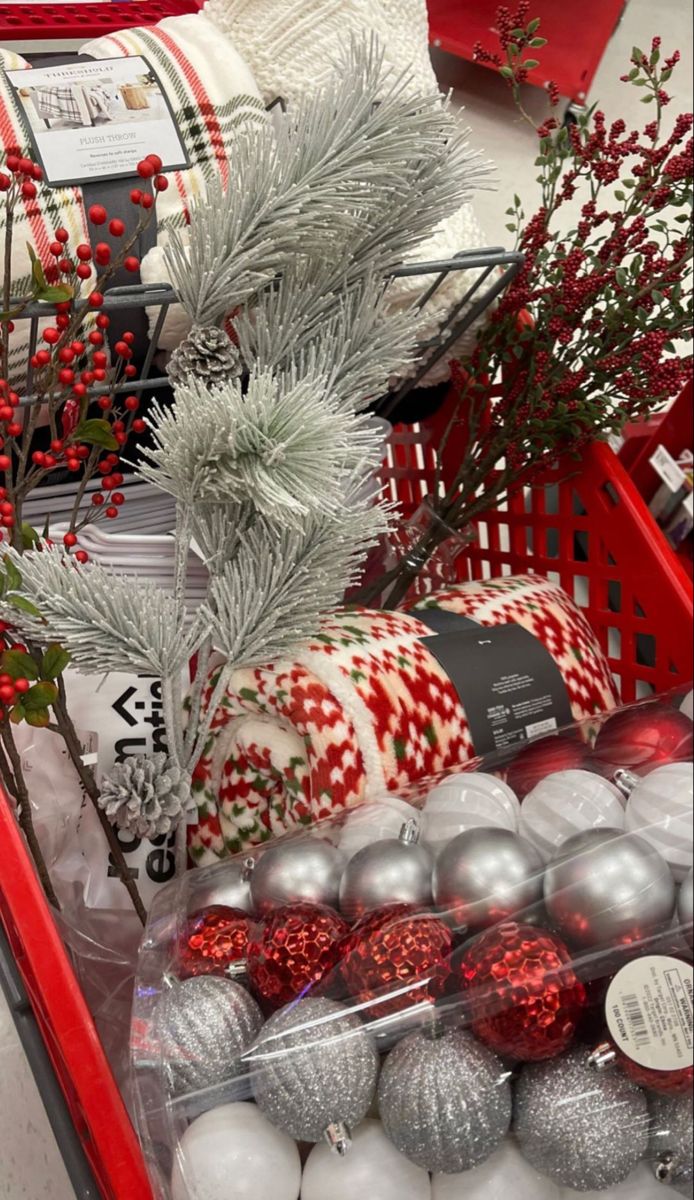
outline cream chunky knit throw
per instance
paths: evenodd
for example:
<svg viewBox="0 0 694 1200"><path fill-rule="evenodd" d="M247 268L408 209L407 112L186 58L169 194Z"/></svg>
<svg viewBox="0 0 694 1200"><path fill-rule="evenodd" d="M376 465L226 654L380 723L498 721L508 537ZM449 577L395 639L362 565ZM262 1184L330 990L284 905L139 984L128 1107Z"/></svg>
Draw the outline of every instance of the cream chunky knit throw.
<svg viewBox="0 0 694 1200"><path fill-rule="evenodd" d="M409 72L413 94L428 94L439 89L429 54L427 0L208 0L203 12L230 38L249 65L267 104L280 95L290 104L323 85L353 36L376 35L382 48L386 64L398 75ZM481 247L487 243L472 206L468 204L439 226L432 238L421 244L409 258L421 262L450 257L464 250ZM425 336L435 336L446 316L474 282L474 272L452 273L427 308L430 320ZM392 285L389 297L394 308L411 304L432 280L402 279ZM443 363L426 377L429 384L448 376L448 363ZM475 336L472 332L450 351L450 358L469 348Z"/></svg>

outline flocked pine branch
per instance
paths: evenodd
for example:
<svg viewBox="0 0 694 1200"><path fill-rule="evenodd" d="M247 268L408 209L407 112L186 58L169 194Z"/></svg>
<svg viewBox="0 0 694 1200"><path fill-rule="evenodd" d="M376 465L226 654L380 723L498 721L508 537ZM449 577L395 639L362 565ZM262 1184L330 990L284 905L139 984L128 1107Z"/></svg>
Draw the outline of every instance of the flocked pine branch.
<svg viewBox="0 0 694 1200"><path fill-rule="evenodd" d="M384 280L368 269L350 286L336 286L334 268L303 258L288 267L279 280L258 297L251 312L244 310L234 322L243 358L258 369L285 369L291 365L301 373L318 373L325 377L329 391L344 405L354 409L365 408L373 396L382 392L390 376L400 372L413 357L421 323L420 315L416 309L392 312L387 309Z"/></svg>
<svg viewBox="0 0 694 1200"><path fill-rule="evenodd" d="M193 208L189 229L173 233L166 254L170 273L184 307L197 325L212 325L257 294L299 253L340 258L344 244L367 242L383 276L398 265L405 253L466 200L487 171L480 158L468 148L465 129L437 93L415 100L407 90L407 76L388 78L381 54L373 40L370 45L354 43L332 81L281 119L277 129L270 124L241 131L234 147L233 184L226 191L220 182L210 184L207 197ZM390 220L395 210L408 219Z"/></svg>
<svg viewBox="0 0 694 1200"><path fill-rule="evenodd" d="M60 642L69 653L73 666L88 673L103 673L107 671L133 671L162 676L172 676L181 671L191 653L196 634L194 629L184 633L183 616L171 596L148 581L116 574L98 564L75 566L62 547L44 545L40 552L19 554L13 547L5 552L21 575L21 596L30 607L17 608L12 604L11 593L4 595L0 604L0 611L25 637L37 643Z"/></svg>
<svg viewBox="0 0 694 1200"><path fill-rule="evenodd" d="M331 394L328 379L312 370L301 377L293 370L277 375L268 370L252 372L245 393L238 381L210 388L192 378L178 388L173 406L155 405L151 417L153 448L142 451L146 459L138 473L189 506L202 502L250 503L257 512L288 526L315 512L333 512L343 505L346 482L358 460L364 472L373 471L378 464L378 435L366 419L339 405Z"/></svg>

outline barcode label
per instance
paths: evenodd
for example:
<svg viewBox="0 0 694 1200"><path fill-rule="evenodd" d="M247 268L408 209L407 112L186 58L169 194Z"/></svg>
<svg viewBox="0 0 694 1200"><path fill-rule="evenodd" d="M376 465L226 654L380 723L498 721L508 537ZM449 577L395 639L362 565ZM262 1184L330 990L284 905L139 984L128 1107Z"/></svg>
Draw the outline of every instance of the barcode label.
<svg viewBox="0 0 694 1200"><path fill-rule="evenodd" d="M682 960L662 955L651 955L628 963L616 974L609 987L605 1002L605 1015L611 1038L617 1048L639 1065L658 1071L690 1071L694 1060L692 1012L693 967Z"/></svg>
<svg viewBox="0 0 694 1200"><path fill-rule="evenodd" d="M637 1047L648 1045L650 1041L650 1036L645 1017L637 995L632 993L623 997L624 1015L629 1025L632 1037Z"/></svg>

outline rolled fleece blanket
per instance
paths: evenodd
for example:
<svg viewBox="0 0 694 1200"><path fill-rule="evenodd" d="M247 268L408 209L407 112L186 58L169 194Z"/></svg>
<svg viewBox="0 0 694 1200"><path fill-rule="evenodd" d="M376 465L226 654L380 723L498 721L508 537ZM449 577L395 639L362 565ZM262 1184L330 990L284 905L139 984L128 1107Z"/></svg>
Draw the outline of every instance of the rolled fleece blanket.
<svg viewBox="0 0 694 1200"><path fill-rule="evenodd" d="M530 632L546 648L560 673L568 698L567 718L577 720L614 707L618 699L609 668L586 618L558 585L531 574L460 585L427 598L426 624L413 613L345 610L325 619L319 635L292 661L236 672L227 695L216 713L209 742L194 776L200 817L190 832L190 853L196 864L207 864L273 837L357 805L368 795L395 793L422 778L453 768L475 756L471 722L453 682L431 649L440 635L433 632L431 611L460 614L485 627L515 624Z"/></svg>

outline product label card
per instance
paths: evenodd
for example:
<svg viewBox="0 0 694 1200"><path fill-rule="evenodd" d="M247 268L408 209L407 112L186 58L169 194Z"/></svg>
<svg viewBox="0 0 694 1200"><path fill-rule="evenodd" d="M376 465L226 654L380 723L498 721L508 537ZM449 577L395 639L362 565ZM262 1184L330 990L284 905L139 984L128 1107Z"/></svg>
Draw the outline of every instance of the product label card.
<svg viewBox="0 0 694 1200"><path fill-rule="evenodd" d="M612 981L606 997L606 1020L614 1044L637 1064L654 1070L670 1071L689 1068L694 1062L693 1037L693 967L673 957L654 955L635 960L621 969Z"/></svg>
<svg viewBox="0 0 694 1200"><path fill-rule="evenodd" d="M161 157L164 171L189 166L189 161L167 98L155 73L145 58L135 57L99 60L86 59L73 63L7 73L32 142L48 183L56 186L77 185L90 181L136 176L137 163L148 154L155 152Z"/></svg>
<svg viewBox="0 0 694 1200"><path fill-rule="evenodd" d="M560 670L546 647L524 627L512 624L487 628L471 622L469 618L448 614L449 619L442 624L442 631L438 636L422 639L448 675L465 709L476 755L505 749L534 737L553 732L572 721L571 705ZM429 624L433 609L424 618Z"/></svg>
<svg viewBox="0 0 694 1200"><path fill-rule="evenodd" d="M686 482L685 474L665 447L660 445L649 459L650 464L672 492L677 492Z"/></svg>

